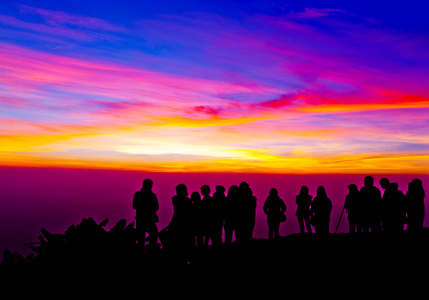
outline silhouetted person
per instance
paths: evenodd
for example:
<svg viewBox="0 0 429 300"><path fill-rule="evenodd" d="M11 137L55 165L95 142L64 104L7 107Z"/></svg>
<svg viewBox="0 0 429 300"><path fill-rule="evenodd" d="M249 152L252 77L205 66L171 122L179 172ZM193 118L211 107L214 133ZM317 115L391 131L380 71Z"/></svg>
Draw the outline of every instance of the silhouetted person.
<svg viewBox="0 0 429 300"><path fill-rule="evenodd" d="M384 177L379 180L379 183L382 189L384 190L382 194L381 207L381 213L382 227L384 230L385 224L385 210L387 203L385 203L389 193L390 180L387 178Z"/></svg>
<svg viewBox="0 0 429 300"><path fill-rule="evenodd" d="M423 228L423 222L425 215L425 206L424 204L425 192L423 188L422 181L419 179L414 179L409 185L409 187L405 197L407 214L408 228L409 232L420 232Z"/></svg>
<svg viewBox="0 0 429 300"><path fill-rule="evenodd" d="M172 239L173 244L176 249L183 251L188 251L195 243L193 234L192 229L192 203L188 196L187 188L185 184L180 184L176 186L176 195L172 197L173 208L174 210L172 219L169 225L169 229Z"/></svg>
<svg viewBox="0 0 429 300"><path fill-rule="evenodd" d="M203 246L204 238L204 232L203 228L204 220L204 214L202 210L202 200L199 192L194 192L191 194L193 222L192 227L193 233L196 238L196 245L199 247Z"/></svg>
<svg viewBox="0 0 429 300"><path fill-rule="evenodd" d="M224 208L224 213L225 221L224 225L225 239L225 243L229 244L232 240L233 233L237 234L236 230L237 230L238 217L239 191L239 187L236 185L232 185L229 189L227 194L226 201Z"/></svg>
<svg viewBox="0 0 429 300"><path fill-rule="evenodd" d="M359 190L355 184L352 184L348 185L349 192L347 196L346 196L344 208L346 209L348 217L349 227L349 233L354 233L359 231L358 228L359 228L361 211L361 202Z"/></svg>
<svg viewBox="0 0 429 300"><path fill-rule="evenodd" d="M332 208L332 202L327 196L324 186L319 186L317 190L317 196L314 198L311 206L312 218L311 218L313 226L315 227L315 232L322 234L329 233L330 216Z"/></svg>
<svg viewBox="0 0 429 300"><path fill-rule="evenodd" d="M405 223L405 210L404 197L402 192L398 193L397 184L395 183L390 183L389 179L384 177L379 180L380 185L384 191L382 195L381 205L381 209L382 229L387 232L395 232L399 231L400 226L403 230L403 223L401 227L400 222Z"/></svg>
<svg viewBox="0 0 429 300"><path fill-rule="evenodd" d="M204 217L203 229L204 233L204 245L207 247L211 238L211 231L213 220L213 203L212 198L210 195L211 190L209 186L208 185L204 185L202 186L201 187L201 195L203 196L202 201L202 209Z"/></svg>
<svg viewBox="0 0 429 300"><path fill-rule="evenodd" d="M135 193L133 199L133 207L136 211L136 223L137 241L143 247L145 243L146 233L148 233L150 237L149 245L154 246L157 244L158 234L158 230L156 224L159 220L156 212L157 212L159 208L159 204L156 195L152 192L153 182L151 179L145 179L142 186L141 190Z"/></svg>
<svg viewBox="0 0 429 300"><path fill-rule="evenodd" d="M384 195L384 194L388 188L390 184L390 182L388 178L383 177L383 179L382 177L379 181L380 185L384 190L383 197Z"/></svg>
<svg viewBox="0 0 429 300"><path fill-rule="evenodd" d="M237 241L248 241L252 240L253 236L253 232L255 224L256 211L256 207L257 199L253 195L253 193L248 183L242 182L239 186L239 215L236 236Z"/></svg>
<svg viewBox="0 0 429 300"><path fill-rule="evenodd" d="M297 207L296 214L298 221L301 233L304 233L306 228L308 233L312 233L311 224L310 220L311 214L310 208L312 199L313 197L308 194L309 190L307 186L302 186L300 192L300 194L296 196L296 201ZM305 227L303 226L305 222Z"/></svg>
<svg viewBox="0 0 429 300"><path fill-rule="evenodd" d="M264 204L263 209L264 212L267 216L267 221L269 229L268 236L269 240L276 237L279 237L279 228L281 222L286 220L285 212L287 208L284 202L278 195L278 189L272 188Z"/></svg>
<svg viewBox="0 0 429 300"><path fill-rule="evenodd" d="M397 233L403 230L404 223L405 219L405 202L404 195L402 191L398 190L398 184L394 182L390 183L385 192L382 199L383 207L383 231L390 233Z"/></svg>
<svg viewBox="0 0 429 300"><path fill-rule="evenodd" d="M361 199L363 207L362 215L363 225L363 231L368 233L370 229L372 232L381 232L381 220L382 216L381 205L381 193L379 189L374 186L374 180L372 176L366 176L364 179L364 187L360 188Z"/></svg>
<svg viewBox="0 0 429 300"><path fill-rule="evenodd" d="M220 245L222 242L221 235L222 237L222 231L224 224L224 209L226 201L225 191L225 187L221 185L216 185L216 191L212 197L213 207L211 219L212 219L212 223L210 229L210 234L212 241L213 245L216 246Z"/></svg>

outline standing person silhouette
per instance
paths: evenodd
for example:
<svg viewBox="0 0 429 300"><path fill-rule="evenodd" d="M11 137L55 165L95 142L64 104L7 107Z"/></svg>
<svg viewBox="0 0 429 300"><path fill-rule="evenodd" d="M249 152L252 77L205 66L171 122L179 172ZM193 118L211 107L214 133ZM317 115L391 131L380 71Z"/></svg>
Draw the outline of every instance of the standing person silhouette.
<svg viewBox="0 0 429 300"><path fill-rule="evenodd" d="M185 184L180 184L176 186L176 195L172 197L173 209L173 216L171 221L169 225L169 229L171 233L172 242L174 246L179 252L183 251L188 252L195 244L195 240L193 235L192 224L192 202L188 196L188 192L187 188Z"/></svg>
<svg viewBox="0 0 429 300"><path fill-rule="evenodd" d="M194 192L191 194L192 208L192 220L193 224L192 225L193 233L196 238L196 243L197 247L199 247L203 246L204 238L204 229L203 231L204 216L202 210L202 202L201 197L199 192Z"/></svg>
<svg viewBox="0 0 429 300"><path fill-rule="evenodd" d="M209 186L208 185L204 185L202 186L201 187L201 195L203 196L202 201L202 210L204 217L203 224L202 224L204 235L204 246L208 246L209 242L211 239L211 231L213 224L214 220L213 219L213 209L214 211L212 198L210 195L211 190Z"/></svg>
<svg viewBox="0 0 429 300"><path fill-rule="evenodd" d="M239 186L239 207L240 211L237 229L237 241L242 241L247 242L252 240L253 236L253 232L255 224L257 200L252 191L248 183L242 181Z"/></svg>
<svg viewBox="0 0 429 300"><path fill-rule="evenodd" d="M224 225L224 213L226 200L225 191L225 187L221 185L216 185L216 191L212 197L213 204L212 221L212 225L210 229L210 235L214 246L219 246L222 242L222 232Z"/></svg>
<svg viewBox="0 0 429 300"><path fill-rule="evenodd" d="M229 188L228 192L225 205L225 222L224 226L225 238L225 243L229 245L232 241L232 238L234 231L237 236L238 202L239 204L239 188L237 185L233 185Z"/></svg>
<svg viewBox="0 0 429 300"><path fill-rule="evenodd" d="M311 219L314 227L315 227L315 232L319 234L328 234L329 232L330 216L332 208L332 202L327 196L325 188L323 186L319 186L317 190L317 196L313 200L311 207L312 217Z"/></svg>
<svg viewBox="0 0 429 300"><path fill-rule="evenodd" d="M422 181L419 179L415 179L411 182L410 182L408 190L405 196L407 216L408 222L408 230L411 232L421 232L423 229L423 223L425 215L425 203L424 205L425 192L423 188Z"/></svg>
<svg viewBox="0 0 429 300"><path fill-rule="evenodd" d="M381 213L382 229L384 230L386 226L386 209L388 206L389 205L387 200L389 197L389 193L391 189L390 182L391 181L387 178L384 177L379 180L379 183L381 187L384 191L382 195L381 202Z"/></svg>
<svg viewBox="0 0 429 300"><path fill-rule="evenodd" d="M146 234L147 232L150 236L149 245L154 247L157 243L158 235L158 231L156 223L159 221L156 211L157 212L159 208L159 204L156 195L152 192L153 182L151 179L145 179L142 186L141 190L136 192L133 198L133 207L136 211L136 223L137 241L139 245L144 246L145 242Z"/></svg>
<svg viewBox="0 0 429 300"><path fill-rule="evenodd" d="M278 195L278 189L272 188L264 204L263 209L264 212L267 216L267 221L269 229L268 236L269 239L275 238L279 237L279 228L281 222L286 220L285 212L287 208L284 202Z"/></svg>
<svg viewBox="0 0 429 300"><path fill-rule="evenodd" d="M311 213L310 208L313 196L309 195L309 190L307 186L302 186L300 192L300 194L296 196L296 201L297 207L296 214L298 221L301 233L305 233L305 228L307 229L307 233L312 233L312 231L310 219ZM305 226L304 228L304 224L305 222Z"/></svg>
<svg viewBox="0 0 429 300"><path fill-rule="evenodd" d="M360 188L361 199L363 206L363 219L364 217L363 226L363 231L368 233L370 229L372 232L381 232L381 220L382 216L381 197L381 193L379 189L374 186L374 178L371 176L366 176L364 179L364 187Z"/></svg>
<svg viewBox="0 0 429 300"><path fill-rule="evenodd" d="M383 222L383 231L391 233L397 233L403 230L404 223L405 217L405 197L402 191L398 190L398 183L392 182L384 194L383 199L383 207L384 215Z"/></svg>
<svg viewBox="0 0 429 300"><path fill-rule="evenodd" d="M360 194L356 184L351 184L349 185L348 186L349 192L346 197L344 208L347 212L349 225L349 233L355 233L359 231L360 217L360 212L361 208L360 207L361 203Z"/></svg>

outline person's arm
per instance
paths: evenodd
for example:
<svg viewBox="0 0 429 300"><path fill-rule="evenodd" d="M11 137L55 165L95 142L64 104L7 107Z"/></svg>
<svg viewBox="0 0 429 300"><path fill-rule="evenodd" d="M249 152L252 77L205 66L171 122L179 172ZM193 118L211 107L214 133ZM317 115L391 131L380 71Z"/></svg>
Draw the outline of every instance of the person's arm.
<svg viewBox="0 0 429 300"><path fill-rule="evenodd" d="M280 200L281 202L280 203L281 207L280 205L281 211L282 213L286 212L287 208L283 200L281 198Z"/></svg>
<svg viewBox="0 0 429 300"><path fill-rule="evenodd" d="M137 198L138 192L136 192L133 197L133 204L132 202L133 209L137 209Z"/></svg>
<svg viewBox="0 0 429 300"><path fill-rule="evenodd" d="M159 204L156 194L152 194L154 195L154 210L155 212L159 210Z"/></svg>
<svg viewBox="0 0 429 300"><path fill-rule="evenodd" d="M264 212L267 216L269 212L268 206L269 198L267 198L264 204L263 209Z"/></svg>

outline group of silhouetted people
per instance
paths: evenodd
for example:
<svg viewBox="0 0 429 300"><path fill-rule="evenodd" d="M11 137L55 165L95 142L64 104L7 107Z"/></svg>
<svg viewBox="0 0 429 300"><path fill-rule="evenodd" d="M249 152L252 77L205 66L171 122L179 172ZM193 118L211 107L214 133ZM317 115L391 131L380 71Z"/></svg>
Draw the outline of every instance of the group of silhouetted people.
<svg viewBox="0 0 429 300"><path fill-rule="evenodd" d="M176 195L172 197L173 211L173 217L168 226L159 232L156 225L158 221L157 212L159 206L157 198L152 190L153 182L149 179L145 179L141 190L135 193L133 200L133 207L136 211L136 222L137 240L144 245L146 238L146 234L149 234L149 245L156 245L158 237L165 248L174 248L178 247L186 249L196 246L198 247L207 246L211 240L213 247L222 244L222 233L225 232L225 243L231 243L234 234L237 241L248 241L252 239L255 222L257 200L248 184L244 181L238 186L233 184L225 195L226 190L224 186L218 185L212 196L210 187L204 184L201 188L201 192L192 192L190 199L186 185L180 184L176 186ZM281 211L285 211L285 205L278 195L273 193L271 203L265 207L271 224L277 223L277 217L274 211L278 201L282 203ZM278 228L273 230L278 237Z"/></svg>
<svg viewBox="0 0 429 300"><path fill-rule="evenodd" d="M379 232L396 233L404 230L404 224L408 224L408 230L412 232L417 232L423 230L423 222L425 214L425 207L424 202L425 194L421 179L415 179L409 183L408 190L406 194L398 189L398 184L394 182L391 183L387 178L380 179L380 185L384 190L383 196L378 188L374 186L374 179L371 175L364 178L364 186L359 190L356 184L352 184L348 185L349 192L346 197L343 210L347 211L349 224L349 233ZM313 199L309 193L308 186L302 186L300 194L296 196L297 211L296 212L301 233L307 232L312 233L312 227L313 225L316 233L329 233L330 214L332 210L332 202L327 196L326 192L323 186L319 186L317 190L317 196Z"/></svg>
<svg viewBox="0 0 429 300"><path fill-rule="evenodd" d="M218 185L212 196L209 185L203 185L200 192L194 191L189 198L187 187L183 184L176 185L176 194L171 198L174 210L172 219L168 226L159 232L157 228L159 204L156 195L152 192L153 182L149 179L145 179L141 190L135 193L133 200L133 207L136 211L136 230L138 243L144 245L148 233L149 246L156 246L159 238L164 248L189 250L194 247L201 247L208 246L209 242L215 247L222 244L222 235L224 231L225 243L231 243L234 233L237 242L244 242L252 240L255 221L257 200L248 183L243 182L239 185L232 185L227 192L224 186ZM350 232L401 232L407 222L409 231L422 231L425 213L424 206L424 199L425 195L421 180L415 179L410 183L406 195L398 189L398 184L390 181L386 178L381 179L380 184L384 191L383 196L378 188L374 186L374 178L368 175L364 180L364 186L359 190L355 184L348 185L349 192L346 197L343 211L347 211ZM301 233L312 233L314 228L315 233L322 234L329 233L330 217L332 209L332 202L329 198L323 185L318 187L316 197L312 197L307 186L302 186L299 193L296 197L297 208L296 213ZM267 217L269 239L278 237L280 224L286 220L285 212L287 208L284 201L279 197L277 189L272 188L263 206L263 210Z"/></svg>
<svg viewBox="0 0 429 300"><path fill-rule="evenodd" d="M328 197L325 189L322 185L317 188L317 194L314 198L309 194L309 190L307 186L302 186L299 195L296 196L296 200L297 208L296 214L298 221L301 233L304 233L306 228L308 233L312 233L312 227L313 225L316 233L329 233L330 216L332 209L332 201Z"/></svg>
<svg viewBox="0 0 429 300"><path fill-rule="evenodd" d="M348 213L349 229L349 233L362 232L380 232L397 233L404 230L404 225L408 223L408 230L412 232L417 232L423 230L423 222L425 214L425 207L424 202L425 194L421 179L415 179L410 182L406 194L398 189L398 184L394 182L390 182L386 177L379 180L380 185L384 191L383 195L378 188L374 186L374 179L370 176L364 177L364 185L359 191L355 183L348 186L349 192L346 198L344 208Z"/></svg>

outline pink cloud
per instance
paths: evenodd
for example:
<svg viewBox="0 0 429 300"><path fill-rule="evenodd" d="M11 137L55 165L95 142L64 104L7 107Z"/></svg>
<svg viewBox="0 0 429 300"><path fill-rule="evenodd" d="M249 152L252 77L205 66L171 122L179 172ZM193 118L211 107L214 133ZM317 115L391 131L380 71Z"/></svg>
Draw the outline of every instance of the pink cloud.
<svg viewBox="0 0 429 300"><path fill-rule="evenodd" d="M18 5L18 7L22 13L27 13L41 16L47 23L49 25L56 27L63 25L70 25L93 30L98 30L116 32L125 32L126 30L124 27L117 25L102 19L91 17L67 13L62 11L56 11L37 8L25 5Z"/></svg>
<svg viewBox="0 0 429 300"><path fill-rule="evenodd" d="M341 12L339 13L344 13L344 11L339 9L325 8L304 8L304 12L293 13L291 14L293 17L306 19L323 17L336 13Z"/></svg>
<svg viewBox="0 0 429 300"><path fill-rule="evenodd" d="M211 107L205 106L198 106L194 107L195 112L200 113L201 113L214 116L218 116L220 111Z"/></svg>
<svg viewBox="0 0 429 300"><path fill-rule="evenodd" d="M263 107L272 108L280 108L293 105L296 100L302 98L302 95L296 94L288 94L286 95L282 95L280 98L260 103L259 106Z"/></svg>
<svg viewBox="0 0 429 300"><path fill-rule="evenodd" d="M255 95L259 94L270 93L271 89L267 87L205 79L201 79L127 67L99 61L87 61L38 52L20 47L2 44L2 51L0 57L0 62L7 73L3 78L8 92L1 100L8 102L13 98L23 106L49 110L54 107L58 111L68 114L75 109L82 112L81 117L87 119L88 114L100 117L107 114L127 120L141 118L142 114L146 116L177 114L188 115L189 109L194 109L200 113L213 116L221 112L212 108L215 102L217 107L228 106L229 100L220 101L219 94L230 94L232 98L237 94ZM97 107L96 111L90 109Z"/></svg>
<svg viewBox="0 0 429 300"><path fill-rule="evenodd" d="M52 27L45 24L36 23L32 23L19 20L14 17L5 15L0 15L0 23L19 29L22 29L44 35L65 37L73 40L82 41L93 41L95 38L93 34L92 35L82 31L65 27ZM43 36L41 37L37 36L37 38L44 38Z"/></svg>
<svg viewBox="0 0 429 300"><path fill-rule="evenodd" d="M143 22L139 26L148 25L144 36L150 44L172 46L172 56L154 57L145 52L142 62L137 51L130 57L119 48L118 56L127 57L120 63L114 63L100 57L92 58L88 55L73 58L0 43L1 82L2 94L0 105L13 106L16 117L31 115L32 123L44 123L48 118L53 126L61 128L86 131L91 126L102 132L117 132L118 128L153 130L152 142L156 143L160 133L165 141L172 135L186 136L186 141L197 141L203 135L215 145L220 144L256 152L261 149L286 156L295 153L329 154L350 151L356 153L391 148L395 142L423 143L427 135L421 130L412 131L418 138L414 140L408 136L414 115L411 108L428 109L429 92L426 83L428 76L424 63L413 68L398 66L396 57L410 59L410 53L422 55L413 55L412 59L425 61L426 57L418 42L411 51L403 46L394 47L394 57L378 54L391 47L383 42L390 41L401 42L402 38L380 30L369 36L340 23L333 24L329 18L321 18L329 32L307 24L304 17L298 21L290 16L272 17L253 16L243 20L243 24L217 17L197 14L193 17L186 16ZM52 12L29 10L46 18L46 23L35 29L40 31L74 27L80 30L85 24L68 16L54 16ZM12 18L0 18L4 23L29 28L29 24ZM336 12L319 10L306 12L308 18ZM389 126L403 130L404 137L399 138ZM86 29L94 30L98 27L90 22ZM114 137L114 143L125 142L119 137ZM171 63L179 65L171 71ZM135 141L140 134L136 134L130 141ZM183 56L179 55L181 49L186 49ZM423 120L418 123L421 128L425 125ZM62 33L53 31L52 35Z"/></svg>

